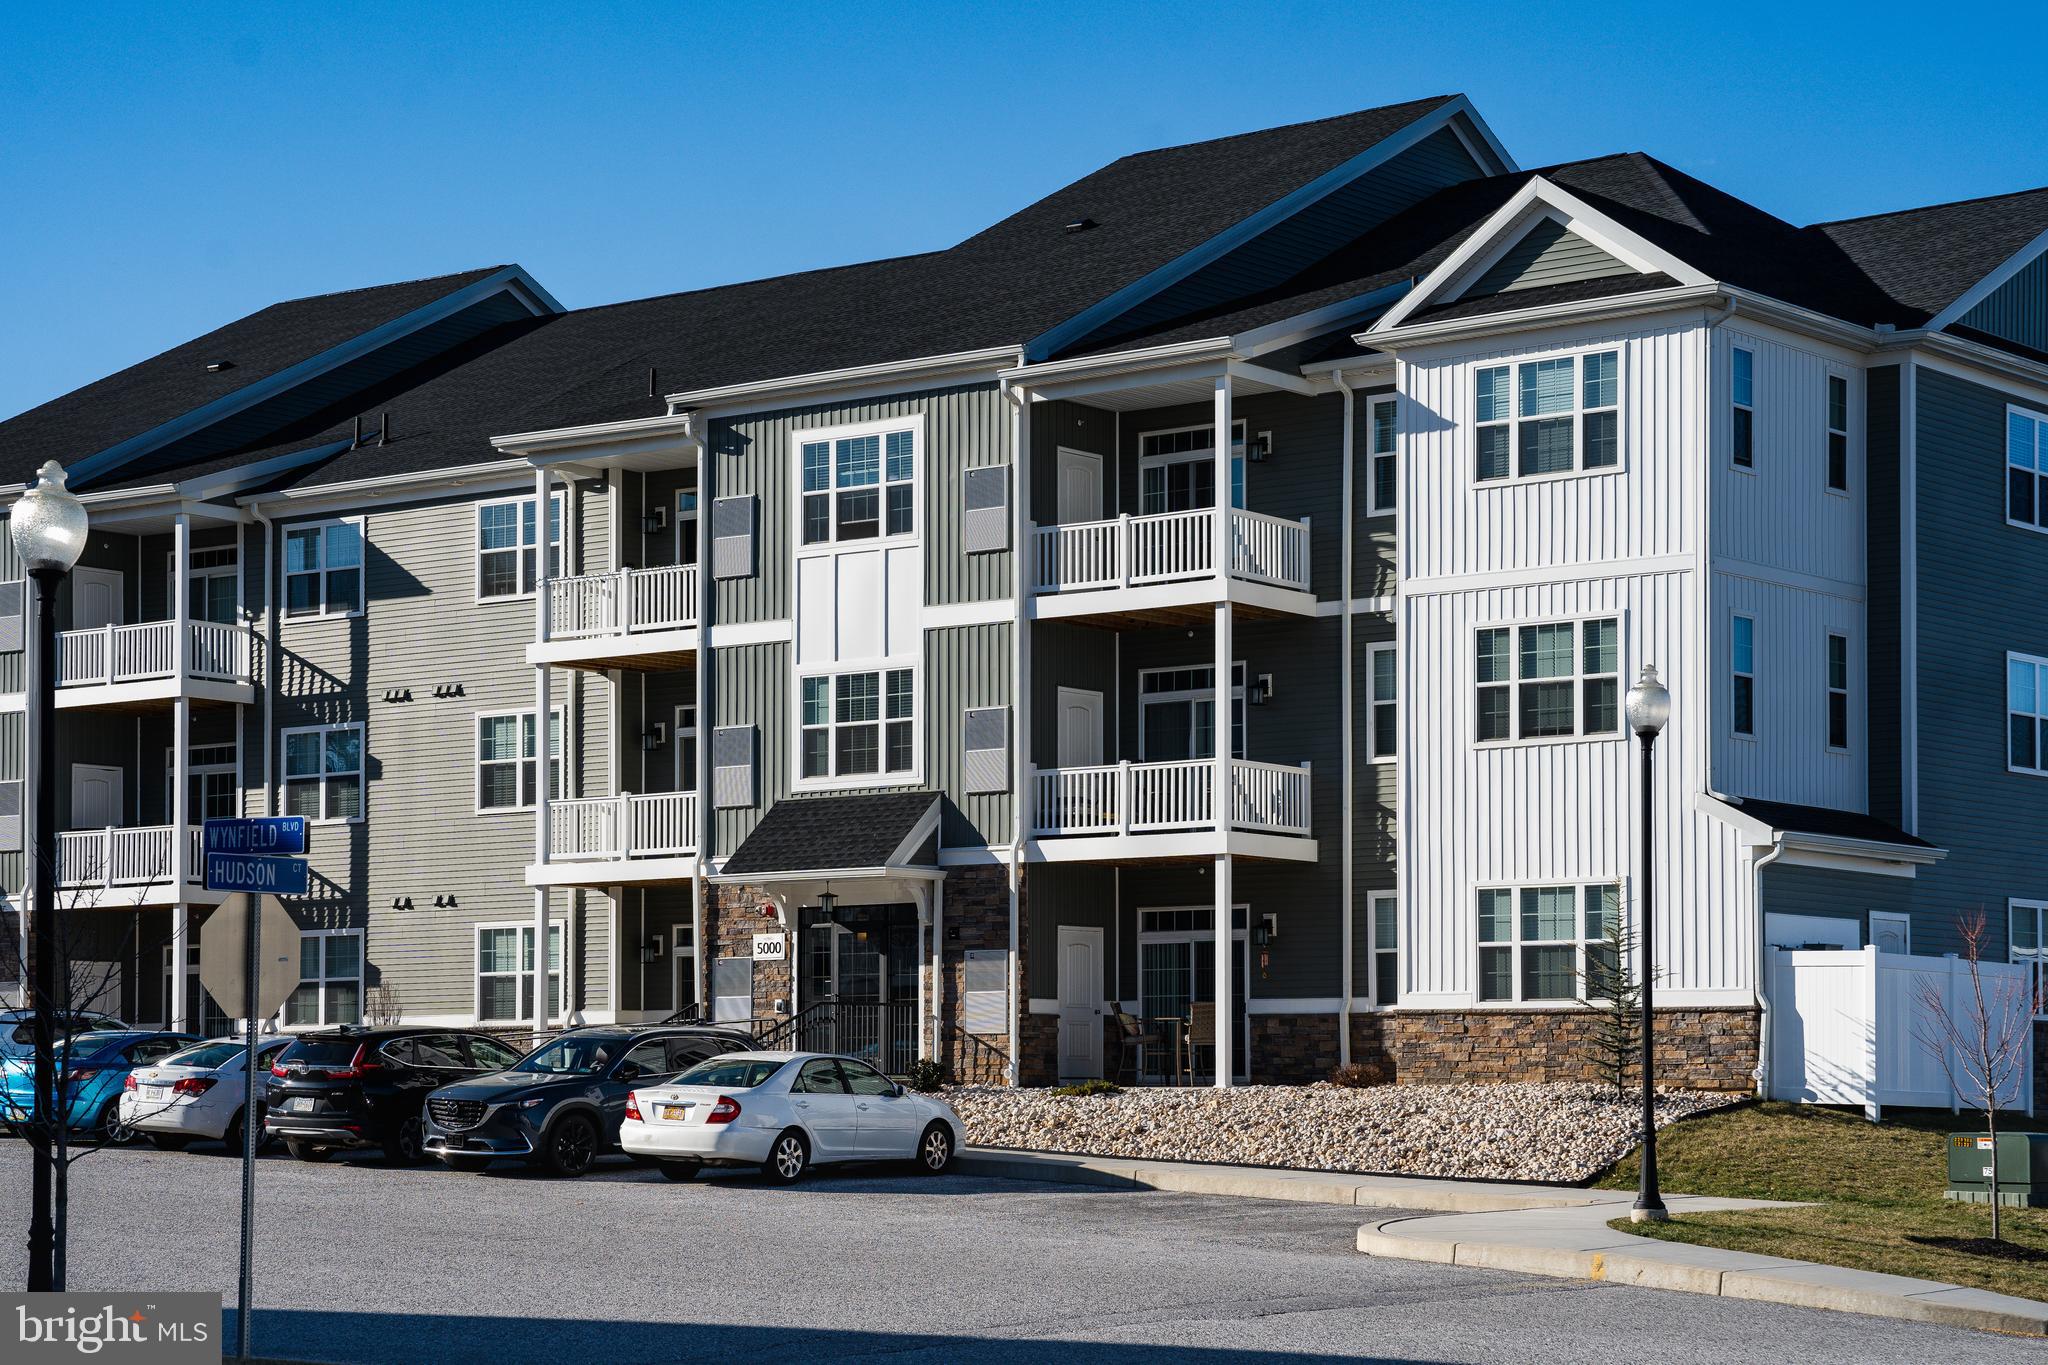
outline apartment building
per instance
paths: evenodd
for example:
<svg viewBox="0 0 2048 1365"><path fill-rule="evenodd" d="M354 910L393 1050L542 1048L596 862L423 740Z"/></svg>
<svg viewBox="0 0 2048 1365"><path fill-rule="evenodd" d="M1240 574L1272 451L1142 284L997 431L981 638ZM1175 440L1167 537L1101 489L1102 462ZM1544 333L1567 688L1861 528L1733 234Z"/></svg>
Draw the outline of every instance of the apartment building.
<svg viewBox="0 0 2048 1365"><path fill-rule="evenodd" d="M1638 917L1640 772L1619 699L1646 664L1674 694L1655 782L1661 1024L1674 1077L1731 1089L1759 1083L1768 947L1829 943L1935 955L1954 948L1957 915L1984 908L2003 952L2032 961L2048 907L2048 618L2027 597L2048 540L2048 190L1798 228L1638 153L1523 171L1466 98L1452 96L1122 158L945 251L575 311L516 266L279 304L0 425L0 480L58 459L93 512L93 540L60 605L60 891L83 952L119 966L105 1004L136 1018L220 1026L223 1013L174 962L206 932L190 826L229 812L309 815L315 892L294 902L306 979L280 1027L373 1017L507 1025L705 1013L904 1063L921 1054L1029 1083L1117 1068L1121 1012L1143 1022L1145 1074L1300 1082L1354 1060L1410 1080L1548 1078L1589 1071L1582 975L1607 923ZM0 811L20 770L20 637L0 627ZM0 857L10 897L26 873L18 851Z"/></svg>

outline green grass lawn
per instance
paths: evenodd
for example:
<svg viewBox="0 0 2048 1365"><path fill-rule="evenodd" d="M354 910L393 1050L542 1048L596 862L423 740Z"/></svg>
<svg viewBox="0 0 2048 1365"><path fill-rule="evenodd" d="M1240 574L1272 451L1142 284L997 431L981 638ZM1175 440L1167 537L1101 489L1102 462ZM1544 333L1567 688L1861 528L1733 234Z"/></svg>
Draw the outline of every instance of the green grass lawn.
<svg viewBox="0 0 2048 1365"><path fill-rule="evenodd" d="M2008 1259L1928 1244L1926 1240L1984 1238L1989 1232L1989 1207L1943 1200L1946 1177L1945 1135L1977 1128L1970 1115L1901 1110L1875 1125L1849 1112L1768 1102L1711 1113L1659 1131L1660 1185L1666 1192L1812 1202L1809 1208L1689 1214L1660 1225L1613 1224L1622 1230L1697 1244L1955 1283L2048 1301L2048 1209L2004 1209L2003 1235L2033 1259ZM1632 1190L1637 1184L1637 1158L1632 1154L1597 1184ZM2048 1125L2012 1115L2000 1129L2048 1131Z"/></svg>

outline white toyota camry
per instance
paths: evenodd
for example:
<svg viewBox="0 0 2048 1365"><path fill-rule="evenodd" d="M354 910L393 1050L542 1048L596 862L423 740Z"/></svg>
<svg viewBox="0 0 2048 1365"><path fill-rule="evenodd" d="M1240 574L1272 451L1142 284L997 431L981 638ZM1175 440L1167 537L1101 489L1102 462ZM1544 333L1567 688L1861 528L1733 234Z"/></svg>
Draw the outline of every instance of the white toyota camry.
<svg viewBox="0 0 2048 1365"><path fill-rule="evenodd" d="M242 1113L245 1095L244 1069L245 1045L240 1039L224 1038L197 1043L129 1073L120 1101L121 1122L143 1134L160 1149L177 1150L198 1139L224 1140L231 1155L242 1153ZM280 1035L258 1039L258 1066L264 1070L294 1038ZM269 1077L259 1073L257 1092L259 1108Z"/></svg>
<svg viewBox="0 0 2048 1365"><path fill-rule="evenodd" d="M629 1097L620 1133L621 1146L628 1154L655 1159L669 1178L688 1181L705 1166L759 1166L768 1179L787 1184L798 1180L811 1165L850 1160L913 1160L919 1172L944 1172L966 1136L960 1118L948 1104L932 1096L910 1092L861 1061L822 1053L736 1052L706 1061L663 1083L635 1089Z"/></svg>

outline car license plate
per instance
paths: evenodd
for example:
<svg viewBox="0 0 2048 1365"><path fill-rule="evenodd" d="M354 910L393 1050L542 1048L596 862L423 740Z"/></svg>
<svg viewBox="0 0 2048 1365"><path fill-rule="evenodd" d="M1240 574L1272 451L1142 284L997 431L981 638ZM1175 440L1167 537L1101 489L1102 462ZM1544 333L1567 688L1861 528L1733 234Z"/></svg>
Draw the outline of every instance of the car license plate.
<svg viewBox="0 0 2048 1365"><path fill-rule="evenodd" d="M294 1097L289 1099L286 1104L286 1112L297 1113L311 1113L315 1107L315 1100L310 1097Z"/></svg>
<svg viewBox="0 0 2048 1365"><path fill-rule="evenodd" d="M660 1110L660 1116L664 1121L677 1122L686 1121L690 1105L661 1105Z"/></svg>
<svg viewBox="0 0 2048 1365"><path fill-rule="evenodd" d="M153 1103L162 1102L167 1098L169 1091L167 1087L157 1086L145 1086L140 1088L144 1101Z"/></svg>

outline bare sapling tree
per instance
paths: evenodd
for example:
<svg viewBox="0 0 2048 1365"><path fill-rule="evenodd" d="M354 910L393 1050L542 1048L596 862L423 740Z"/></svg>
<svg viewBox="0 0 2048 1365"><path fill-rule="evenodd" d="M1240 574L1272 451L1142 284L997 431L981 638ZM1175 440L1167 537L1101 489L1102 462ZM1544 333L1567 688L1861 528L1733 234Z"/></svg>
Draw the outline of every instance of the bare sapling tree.
<svg viewBox="0 0 2048 1365"><path fill-rule="evenodd" d="M1952 1001L1944 979L1923 977L1917 991L1919 1009L1914 1030L1916 1041L1939 1062L1954 1093L1982 1112L1991 1141L1989 1191L1992 1241L2002 1239L1997 1145L1999 1097L2015 1087L2031 1055L2031 1036L2038 1005L2036 979L2017 971L1987 974L1984 958L1988 937L1988 918L1981 907L1957 918L1961 960L1967 973L1967 988L1961 1000Z"/></svg>

